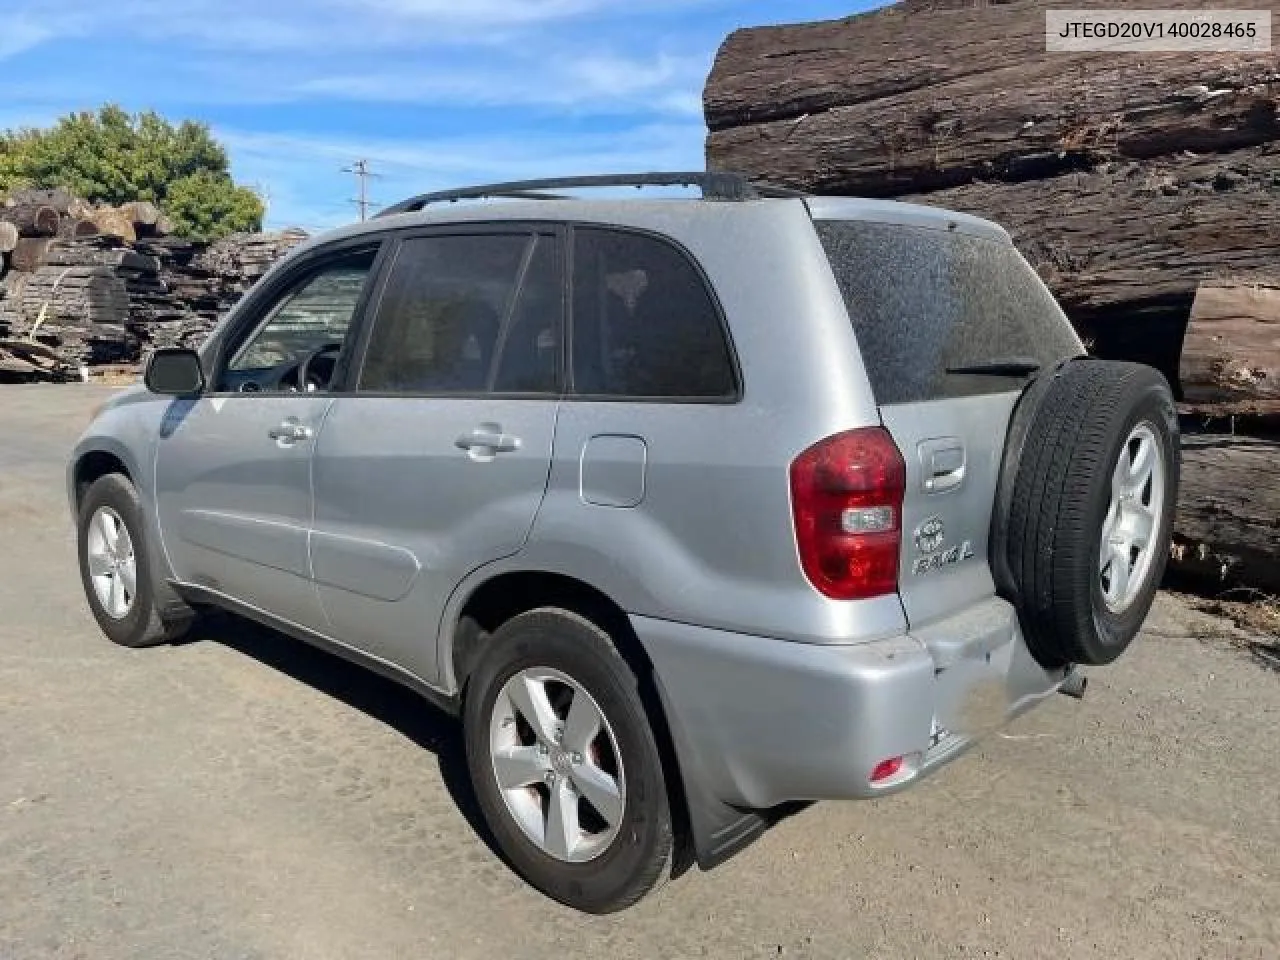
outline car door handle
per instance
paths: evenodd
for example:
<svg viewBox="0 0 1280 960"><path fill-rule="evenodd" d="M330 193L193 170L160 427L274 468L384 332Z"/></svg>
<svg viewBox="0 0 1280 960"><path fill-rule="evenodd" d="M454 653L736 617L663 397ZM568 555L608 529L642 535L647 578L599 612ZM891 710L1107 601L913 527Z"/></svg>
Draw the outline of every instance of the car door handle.
<svg viewBox="0 0 1280 960"><path fill-rule="evenodd" d="M296 418L287 418L278 426L268 431L268 436L282 446L290 446L298 442L312 438L313 432L312 428L299 422Z"/></svg>
<svg viewBox="0 0 1280 960"><path fill-rule="evenodd" d="M966 472L966 453L963 443L954 437L923 441L918 447L923 469L923 488L927 493L936 494L953 490L963 484Z"/></svg>
<svg viewBox="0 0 1280 960"><path fill-rule="evenodd" d="M513 452L520 448L521 442L519 438L503 432L498 424L482 424L471 432L458 437L454 444L459 448L466 451L473 457L491 457L499 453Z"/></svg>

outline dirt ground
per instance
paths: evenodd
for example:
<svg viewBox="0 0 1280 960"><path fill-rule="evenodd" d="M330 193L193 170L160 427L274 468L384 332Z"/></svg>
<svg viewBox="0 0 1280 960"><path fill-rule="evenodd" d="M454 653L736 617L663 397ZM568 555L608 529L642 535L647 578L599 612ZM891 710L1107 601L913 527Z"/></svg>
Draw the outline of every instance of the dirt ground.
<svg viewBox="0 0 1280 960"><path fill-rule="evenodd" d="M192 644L135 652L114 647L100 635L82 603L62 482L64 457L105 387L0 387L0 631L0 958L202 958L635 957L1278 957L1280 946L1280 675L1243 650L1235 626L1162 595L1140 641L1115 667L1094 670L1084 703L1058 696L916 790L878 802L819 804L782 823L741 855L711 873L692 871L627 913L596 919L565 910L527 887L493 854L478 830L454 723L401 689L291 641L230 618L210 624Z"/></svg>

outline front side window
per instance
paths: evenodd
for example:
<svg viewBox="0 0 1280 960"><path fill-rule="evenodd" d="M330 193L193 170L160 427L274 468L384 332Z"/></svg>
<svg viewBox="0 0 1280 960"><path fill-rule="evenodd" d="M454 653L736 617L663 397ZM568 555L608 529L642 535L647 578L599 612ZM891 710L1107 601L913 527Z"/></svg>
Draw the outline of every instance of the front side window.
<svg viewBox="0 0 1280 960"><path fill-rule="evenodd" d="M345 339L373 263L375 251L365 251L326 265L302 280L279 299L266 313L266 319L233 358L227 368L230 374L245 374L257 371L279 371L286 373L315 354L325 351L327 364L331 367Z"/></svg>
<svg viewBox="0 0 1280 960"><path fill-rule="evenodd" d="M646 398L725 400L736 396L736 380L730 351L718 310L702 277L686 255L668 242L643 234L592 228L574 230L573 337L573 389L577 395L619 396Z"/></svg>
<svg viewBox="0 0 1280 960"><path fill-rule="evenodd" d="M556 239L551 236L479 234L412 238L401 243L372 330L359 383L360 391L420 394L547 393L556 391L560 345L561 289Z"/></svg>

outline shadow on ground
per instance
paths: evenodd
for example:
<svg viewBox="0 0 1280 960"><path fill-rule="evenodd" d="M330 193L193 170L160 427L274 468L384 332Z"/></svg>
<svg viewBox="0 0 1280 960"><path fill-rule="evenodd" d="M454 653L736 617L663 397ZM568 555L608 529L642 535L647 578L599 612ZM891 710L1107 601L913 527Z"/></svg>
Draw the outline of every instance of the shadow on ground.
<svg viewBox="0 0 1280 960"><path fill-rule="evenodd" d="M216 642L356 709L389 726L419 746L436 755L444 785L467 822L495 855L503 858L487 827L471 786L460 722L412 690L327 652L251 621L226 612L204 616L187 642Z"/></svg>

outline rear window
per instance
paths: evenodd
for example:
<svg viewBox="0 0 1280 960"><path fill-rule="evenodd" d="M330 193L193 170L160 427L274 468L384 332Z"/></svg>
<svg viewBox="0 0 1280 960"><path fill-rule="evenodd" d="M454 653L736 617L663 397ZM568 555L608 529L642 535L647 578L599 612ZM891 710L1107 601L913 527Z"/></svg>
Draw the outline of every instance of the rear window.
<svg viewBox="0 0 1280 960"><path fill-rule="evenodd" d="M1012 245L956 232L862 221L819 221L816 226L847 307L877 403L904 403L1020 389L1026 378L946 373L948 369L1001 360L1030 359L1046 368L1061 359L1083 352L1080 343L1056 302L1035 273Z"/></svg>

